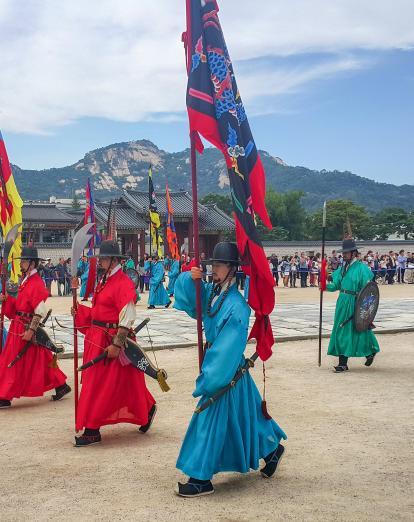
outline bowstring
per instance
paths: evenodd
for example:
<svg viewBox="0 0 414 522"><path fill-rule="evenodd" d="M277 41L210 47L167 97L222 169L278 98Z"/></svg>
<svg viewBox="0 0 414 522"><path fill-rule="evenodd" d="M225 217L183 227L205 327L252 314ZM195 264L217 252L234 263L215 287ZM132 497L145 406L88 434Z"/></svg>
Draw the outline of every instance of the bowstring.
<svg viewBox="0 0 414 522"><path fill-rule="evenodd" d="M156 366L158 370L159 368L157 359L153 345L152 337L151 337L148 326L148 322L146 325L146 328L150 345L152 353L153 353L154 358L155 362L155 366Z"/></svg>

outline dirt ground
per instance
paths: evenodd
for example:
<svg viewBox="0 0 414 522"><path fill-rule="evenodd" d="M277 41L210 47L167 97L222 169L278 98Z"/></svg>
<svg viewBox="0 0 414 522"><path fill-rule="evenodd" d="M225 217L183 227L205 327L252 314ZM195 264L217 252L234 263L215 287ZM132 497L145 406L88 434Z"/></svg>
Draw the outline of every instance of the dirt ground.
<svg viewBox="0 0 414 522"><path fill-rule="evenodd" d="M145 435L138 434L136 427L125 425L103 428L103 444L88 448L73 448L73 396L55 404L45 398L16 400L11 409L0 411L0 521L45 520L80 521L86 520L239 521L262 520L367 521L413 520L414 421L413 413L414 333L378 336L382 351L371 368L364 367L361 360L351 360L351 372L335 375L331 370L333 359L326 356L320 369L316 366L317 341L281 343L267 366L267 397L269 410L288 435L286 455L276 476L270 480L263 480L257 471L247 475L221 474L215 480L216 494L198 499L180 499L173 494L173 486L182 476L175 468L175 460L195 403L191 396L197 371L196 349L169 350L156 353L160 367L168 369L171 391L163 395L154 381L148 383L158 401L159 409L152 429ZM71 360L64 360L61 367L71 376ZM261 371L259 366L253 370L253 375L260 386Z"/></svg>
<svg viewBox="0 0 414 522"><path fill-rule="evenodd" d="M291 288L275 287L276 297L276 307L278 303L298 303L319 302L319 292L318 288ZM414 297L414 285L410 284L396 284L392 285L379 285L381 298L384 299L390 298L397 299ZM70 309L72 301L72 297L56 297L57 291L53 286L52 291L53 297L48 300L48 304L53 309L53 314L59 314L70 313ZM143 310L147 308L148 292L141 295L141 300L137 305L138 310ZM339 293L325 292L324 297L324 302L329 302L336 301Z"/></svg>

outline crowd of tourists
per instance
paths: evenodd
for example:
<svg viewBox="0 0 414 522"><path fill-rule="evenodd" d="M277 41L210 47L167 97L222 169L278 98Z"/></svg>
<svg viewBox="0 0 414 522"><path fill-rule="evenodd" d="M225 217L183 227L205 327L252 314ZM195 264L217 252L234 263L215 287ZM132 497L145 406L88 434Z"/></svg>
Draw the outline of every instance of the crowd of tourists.
<svg viewBox="0 0 414 522"><path fill-rule="evenodd" d="M307 255L303 252L295 252L294 255L280 257L273 255L268 258L270 268L273 274L277 286L282 286L286 288L305 287L314 287L318 286L322 260L321 254L317 253L311 256ZM374 275L375 280L379 283L386 284L402 283L414 284L414 252L406 252L401 250L398 252L390 251L386 254L370 251L365 255L359 254L359 259L370 268ZM330 255L325 255L327 262L327 266L328 272L334 272L338 267L343 265L344 261L342 254L333 250ZM241 279L240 283L242 287Z"/></svg>
<svg viewBox="0 0 414 522"><path fill-rule="evenodd" d="M295 252L292 256L282 256L272 255L268 257L269 265L275 280L276 286L288 288L304 287L318 287L322 257L320 253L313 255L308 255L303 252ZM370 251L364 255L359 254L361 261L369 267L374 274L375 280L380 284L414 284L414 252L407 252L401 250L398 252L390 251L386 254ZM49 292L52 297L52 283L56 282L58 296L69 295L71 290L71 270L70 259L65 259L61 257L55 265L50 258L39 264L39 272ZM146 254L136 265L131 255L122 261L123 269L134 269L137 273L139 294L148 292L154 264L161 263L164 269L163 282L171 270L174 260L168 255L161 257ZM186 254L182 254L173 273L173 277L177 277L179 273L189 271L195 264L194 258ZM342 254L333 250L330 255L326 255L328 273L332 272L344 263ZM201 262L203 279L208 282L212 282L212 266L206 258L206 254L201 253ZM85 255L78 264L77 274L82 284L87 280L89 260ZM236 275L236 283L238 288L243 290L245 285L245 276L240 265Z"/></svg>

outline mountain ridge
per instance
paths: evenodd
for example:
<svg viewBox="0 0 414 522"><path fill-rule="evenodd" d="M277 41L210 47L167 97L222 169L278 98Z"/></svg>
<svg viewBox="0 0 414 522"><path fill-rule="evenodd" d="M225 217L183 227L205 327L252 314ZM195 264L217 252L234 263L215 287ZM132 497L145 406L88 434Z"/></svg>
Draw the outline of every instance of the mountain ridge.
<svg viewBox="0 0 414 522"><path fill-rule="evenodd" d="M60 198L73 198L75 193L80 197L84 195L87 178L90 177L96 199L106 200L119 194L125 189L147 190L147 176L149 164L153 166L153 177L156 190L164 190L166 179L172 190L191 190L190 149L171 153L165 151L149 140L144 139L112 144L87 152L82 159L69 166L39 170L25 169L12 165L17 186L24 200L49 199L50 194ZM309 211L320 207L325 199L348 199L374 212L391 206L412 210L414 203L414 185L407 184L399 186L388 183L380 183L347 171L312 170L305 167L288 165L280 158L272 155L265 151L259 151L266 171L267 186L281 192L300 190L304 192L303 204ZM229 183L226 166L222 155L216 148L206 148L203 155L197 157L197 162L200 198L207 193L229 194Z"/></svg>

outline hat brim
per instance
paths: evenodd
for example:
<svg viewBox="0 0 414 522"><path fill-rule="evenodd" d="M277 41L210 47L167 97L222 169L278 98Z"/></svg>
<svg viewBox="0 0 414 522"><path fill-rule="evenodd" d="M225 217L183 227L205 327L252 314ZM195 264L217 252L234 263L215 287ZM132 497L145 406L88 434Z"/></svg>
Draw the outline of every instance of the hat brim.
<svg viewBox="0 0 414 522"><path fill-rule="evenodd" d="M358 252L358 247L356 246L352 248L348 248L342 249L337 250L338 253L344 253L356 251Z"/></svg>
<svg viewBox="0 0 414 522"><path fill-rule="evenodd" d="M96 254L88 256L85 257L92 258L97 258L104 257L113 258L126 259L130 256L119 254Z"/></svg>
<svg viewBox="0 0 414 522"><path fill-rule="evenodd" d="M210 263L215 262L224 263L229 264L227 263L237 264L241 264L241 263L240 259L232 260L224 259L213 258L206 260L207 264L209 261Z"/></svg>
<svg viewBox="0 0 414 522"><path fill-rule="evenodd" d="M48 260L40 257L32 257L24 256L22 257L17 257L12 259L17 260L32 260L43 261L44 261Z"/></svg>

